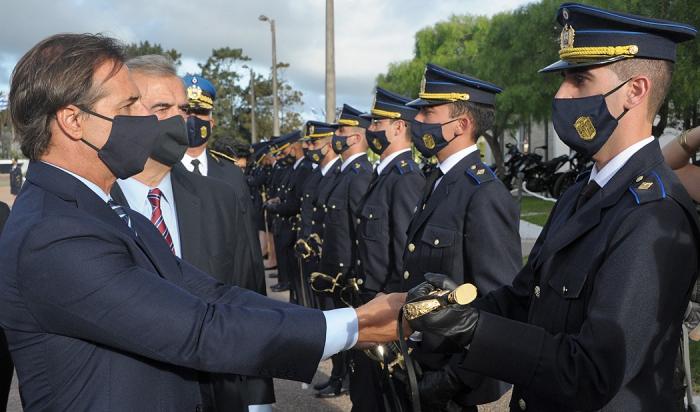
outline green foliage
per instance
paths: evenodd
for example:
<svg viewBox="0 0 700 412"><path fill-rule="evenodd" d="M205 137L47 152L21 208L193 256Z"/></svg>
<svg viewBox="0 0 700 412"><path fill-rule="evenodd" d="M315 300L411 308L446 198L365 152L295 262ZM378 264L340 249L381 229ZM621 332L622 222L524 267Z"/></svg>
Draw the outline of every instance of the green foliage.
<svg viewBox="0 0 700 412"><path fill-rule="evenodd" d="M149 41L142 41L137 44L133 43L127 45L126 50L127 56L130 58L145 55L155 54L169 56L178 67L181 63L181 54L175 49L165 50L160 44L156 43L151 44Z"/></svg>

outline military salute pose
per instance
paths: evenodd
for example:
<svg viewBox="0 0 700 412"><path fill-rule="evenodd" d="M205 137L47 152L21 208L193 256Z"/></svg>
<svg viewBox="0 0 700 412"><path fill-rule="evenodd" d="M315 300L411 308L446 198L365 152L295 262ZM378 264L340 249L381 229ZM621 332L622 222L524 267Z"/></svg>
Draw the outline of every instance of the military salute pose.
<svg viewBox="0 0 700 412"><path fill-rule="evenodd" d="M495 96L502 90L490 83L448 70L429 63L425 70L418 99L407 104L420 109L411 128L413 142L425 159L437 156L438 163L429 176L416 212L408 229L408 243L404 251L401 290L407 290L424 281L423 274L429 272L448 274L456 284L472 283L484 294L510 284L522 264L519 230L519 212L517 203L492 170L481 162L476 140L493 125L495 110ZM438 343L428 333L422 341L416 343L412 358L419 363L423 372L418 384L424 409L433 411L450 410L455 403L461 411L477 411L476 405L496 401L508 389L507 385L494 380L479 381L470 373L459 367L461 357L435 353L430 347Z"/></svg>
<svg viewBox="0 0 700 412"><path fill-rule="evenodd" d="M670 411L675 403L672 379L683 315L698 271L698 224L693 204L683 186L664 162L658 142L651 135L653 120L669 89L677 43L693 39L697 30L688 25L610 11L568 2L559 7L557 18L562 27L559 61L541 70L565 75L553 102L553 123L559 137L571 148L596 160L593 169L584 175L559 199L526 264L510 286L501 288L469 305L450 304L410 322L413 329L446 337L445 349L465 353L464 368L515 384L510 409L545 411L603 410L608 411ZM434 286L428 282L411 291L409 299L422 299Z"/></svg>

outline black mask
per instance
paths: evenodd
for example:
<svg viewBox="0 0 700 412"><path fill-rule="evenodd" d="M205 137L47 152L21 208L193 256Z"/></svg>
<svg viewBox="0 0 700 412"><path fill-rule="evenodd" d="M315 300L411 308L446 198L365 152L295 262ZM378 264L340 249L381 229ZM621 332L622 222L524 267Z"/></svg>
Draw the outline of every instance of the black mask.
<svg viewBox="0 0 700 412"><path fill-rule="evenodd" d="M448 141L443 135L442 130L442 126L446 125L460 119L457 118L444 123L425 123L414 120L411 129L412 140L415 146L422 155L427 158L433 157L450 143L455 137Z"/></svg>
<svg viewBox="0 0 700 412"><path fill-rule="evenodd" d="M159 123L157 117L153 115L147 116L133 116L117 115L112 119L82 107L78 107L84 112L108 121L112 122L112 127L106 143L100 149L81 137L81 141L96 151L102 161L117 178L126 179L143 171L146 162L152 151L155 142L159 135Z"/></svg>
<svg viewBox="0 0 700 412"><path fill-rule="evenodd" d="M188 141L189 147L198 147L206 143L208 139L211 134L211 125L210 121L201 119L195 116L189 116L187 119L187 123Z"/></svg>
<svg viewBox="0 0 700 412"><path fill-rule="evenodd" d="M160 135L156 141L150 157L159 162L167 166L173 166L181 160L185 153L188 147L188 134L185 122L181 116L178 115L159 121L160 131Z"/></svg>
<svg viewBox="0 0 700 412"><path fill-rule="evenodd" d="M310 161L316 164L319 164L323 159L328 152L324 153L323 154L323 149L325 146L323 147L319 149L306 149L304 153L306 158Z"/></svg>
<svg viewBox="0 0 700 412"><path fill-rule="evenodd" d="M349 136L342 136L333 134L331 143L333 151L340 156L344 152L350 148L347 142Z"/></svg>
<svg viewBox="0 0 700 412"><path fill-rule="evenodd" d="M597 153L608 140L616 128L620 119L627 113L628 109L624 109L621 115L616 118L612 116L608 109L605 98L618 90L632 79L629 79L607 93L603 94L580 98L554 98L553 103L552 120L554 128L558 136L566 145L580 154L589 157Z"/></svg>
<svg viewBox="0 0 700 412"><path fill-rule="evenodd" d="M293 156L289 155L285 155L277 160L278 163L283 167L290 166L294 164L296 160Z"/></svg>
<svg viewBox="0 0 700 412"><path fill-rule="evenodd" d="M388 139L384 130L376 131L366 130L366 138L368 145L373 152L381 156L383 152L387 149L390 143Z"/></svg>

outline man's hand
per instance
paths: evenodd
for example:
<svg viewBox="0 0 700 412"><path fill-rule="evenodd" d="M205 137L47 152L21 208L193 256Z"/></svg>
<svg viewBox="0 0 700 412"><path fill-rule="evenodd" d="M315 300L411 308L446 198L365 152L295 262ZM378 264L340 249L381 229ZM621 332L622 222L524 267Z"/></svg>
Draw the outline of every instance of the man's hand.
<svg viewBox="0 0 700 412"><path fill-rule="evenodd" d="M460 351L470 344L479 319L479 310L468 305L450 304L408 321L410 328L417 331L426 332L445 337L456 345L455 350ZM418 300L426 299L426 297L419 297Z"/></svg>
<svg viewBox="0 0 700 412"><path fill-rule="evenodd" d="M358 319L359 335L356 347L361 348L371 347L374 344L390 342L398 339L397 322L399 313L405 301L406 297L406 293L395 293L386 295L380 294L366 304L356 309ZM407 335L411 333L404 324L404 331Z"/></svg>
<svg viewBox="0 0 700 412"><path fill-rule="evenodd" d="M424 278L426 281L416 286L409 291L406 300L407 302L414 301L429 295L429 293L439 289L442 290L452 290L456 289L458 285L448 276L443 274L429 272L424 274Z"/></svg>

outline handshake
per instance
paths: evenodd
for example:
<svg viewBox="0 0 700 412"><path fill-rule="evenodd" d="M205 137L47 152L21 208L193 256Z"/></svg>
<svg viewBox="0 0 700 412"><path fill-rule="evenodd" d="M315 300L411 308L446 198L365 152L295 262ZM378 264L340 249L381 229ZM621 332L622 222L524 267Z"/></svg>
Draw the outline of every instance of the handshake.
<svg viewBox="0 0 700 412"><path fill-rule="evenodd" d="M407 293L381 294L371 301L357 309L359 331L358 348L365 348L398 339L398 311L403 311L404 315L402 326L405 337L412 331L418 331L437 335L450 342L455 352L463 351L471 342L479 319L479 310L467 304L476 297L475 287L458 287L449 277L441 274L427 273L425 277L426 281L412 289Z"/></svg>

